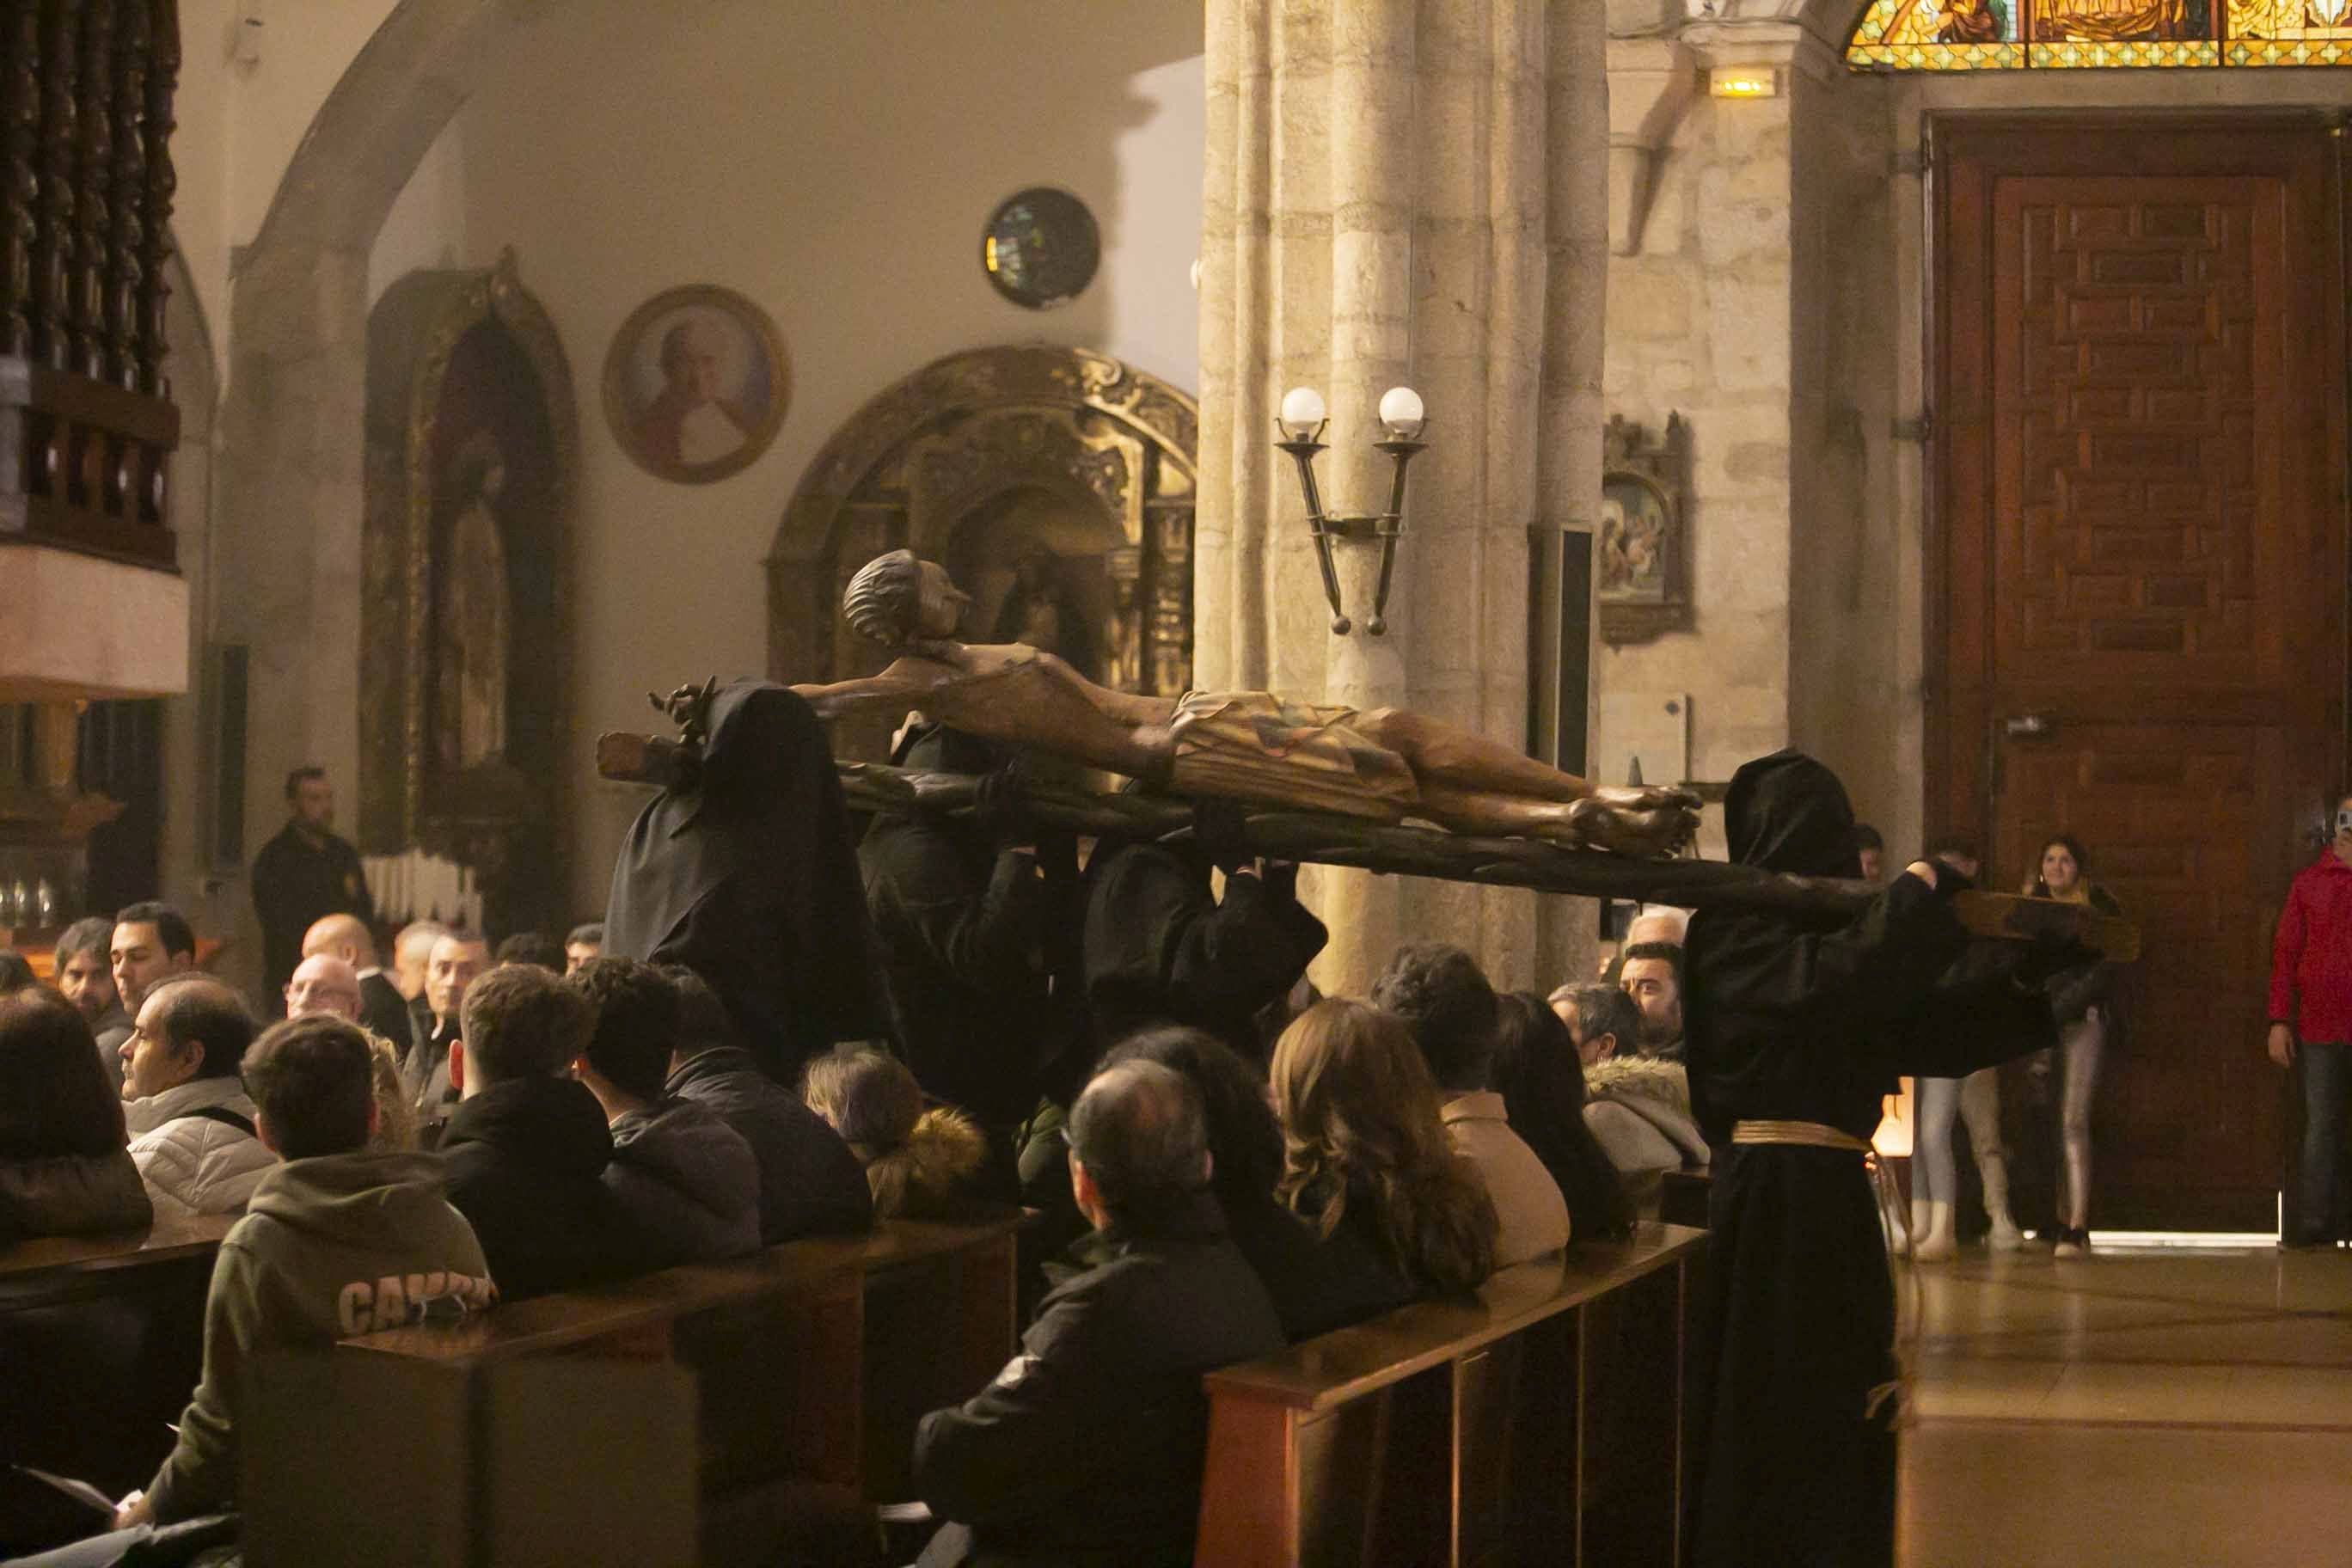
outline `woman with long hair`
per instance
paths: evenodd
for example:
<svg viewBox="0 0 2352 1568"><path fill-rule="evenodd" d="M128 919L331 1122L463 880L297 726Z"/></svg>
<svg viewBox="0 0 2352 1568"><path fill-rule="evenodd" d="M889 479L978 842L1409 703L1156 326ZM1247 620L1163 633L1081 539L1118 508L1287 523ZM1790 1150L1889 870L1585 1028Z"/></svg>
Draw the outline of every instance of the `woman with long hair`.
<svg viewBox="0 0 2352 1568"><path fill-rule="evenodd" d="M2087 1256L2090 1247L2087 1226L2092 1183L2091 1107L2105 1054L2122 1038L2122 1021L2116 1010L2116 967L2105 960L2096 960L2060 972L2045 986L2059 1031L2057 1056L2062 1156L2055 1255L2061 1258ZM2121 903L2090 879L2091 858L2078 838L2062 832L2042 844L2035 874L2025 889L2031 896L2086 904L2110 916L2122 914Z"/></svg>
<svg viewBox="0 0 2352 1568"><path fill-rule="evenodd" d="M1584 1114L1586 1093L1583 1068L1573 1034L1545 999L1528 993L1500 994L1496 1044L1490 1069L1493 1085L1503 1095L1509 1126L1532 1148L1559 1185L1570 1209L1571 1236L1620 1237L1630 1234L1633 1215L1612 1163L1588 1129Z"/></svg>
<svg viewBox="0 0 2352 1568"><path fill-rule="evenodd" d="M152 1207L127 1148L123 1108L100 1062L89 1026L74 1006L43 987L0 997L0 1245L29 1237L138 1228L152 1222Z"/></svg>
<svg viewBox="0 0 2352 1568"><path fill-rule="evenodd" d="M1276 1111L1284 1130L1284 1166L1276 1194L1319 1235L1328 1238L1346 1226L1368 1242L1391 1269L1427 1294L1472 1289L1494 1271L1498 1221L1477 1170L1454 1152L1442 1121L1440 1095L1418 1047L1402 1022L1360 1003L1328 999L1313 1006L1286 1031L1276 1046L1271 1073Z"/></svg>
<svg viewBox="0 0 2352 1568"><path fill-rule="evenodd" d="M1191 1081L1202 1102L1212 1164L1211 1186L1234 1242L1258 1275L1275 1304L1287 1338L1297 1342L1410 1303L1420 1292L1351 1229L1319 1236L1275 1195L1284 1171L1284 1140L1262 1072L1230 1046L1204 1030L1165 1025L1142 1032L1116 1046L1104 1058L1105 1068L1130 1059L1150 1059L1174 1069Z"/></svg>
<svg viewBox="0 0 2352 1568"><path fill-rule="evenodd" d="M987 1151L984 1134L965 1113L950 1106L927 1107L921 1089L905 1063L881 1050L868 1048L813 1058L803 1076L803 1100L841 1135L866 1171L876 1217L952 1218L977 1202Z"/></svg>

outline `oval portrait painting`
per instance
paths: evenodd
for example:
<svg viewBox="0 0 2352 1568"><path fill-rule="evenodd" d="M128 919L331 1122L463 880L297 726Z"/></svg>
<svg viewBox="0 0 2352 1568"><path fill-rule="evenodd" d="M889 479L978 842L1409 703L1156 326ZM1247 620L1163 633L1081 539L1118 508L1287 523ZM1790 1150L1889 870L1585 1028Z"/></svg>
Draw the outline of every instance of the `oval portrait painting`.
<svg viewBox="0 0 2352 1568"><path fill-rule="evenodd" d="M712 286L692 286L664 291L635 310L618 331L607 356L604 376L605 414L615 438L639 466L662 478L686 483L705 483L736 474L769 447L785 414L790 394L788 367L778 329L756 304L734 291Z"/></svg>

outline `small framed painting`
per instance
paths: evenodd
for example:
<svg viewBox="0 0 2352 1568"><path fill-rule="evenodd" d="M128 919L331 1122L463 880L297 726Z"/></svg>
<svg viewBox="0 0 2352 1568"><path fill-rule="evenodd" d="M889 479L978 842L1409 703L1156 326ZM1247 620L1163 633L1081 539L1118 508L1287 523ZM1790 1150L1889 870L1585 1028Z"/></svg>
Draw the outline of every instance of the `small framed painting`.
<svg viewBox="0 0 2352 1568"><path fill-rule="evenodd" d="M682 483L708 483L738 473L767 450L782 423L790 401L790 374L781 335L771 318L748 298L721 287L700 285L668 289L638 307L616 333L606 358L604 383L607 422L616 440L638 466L661 478Z"/></svg>

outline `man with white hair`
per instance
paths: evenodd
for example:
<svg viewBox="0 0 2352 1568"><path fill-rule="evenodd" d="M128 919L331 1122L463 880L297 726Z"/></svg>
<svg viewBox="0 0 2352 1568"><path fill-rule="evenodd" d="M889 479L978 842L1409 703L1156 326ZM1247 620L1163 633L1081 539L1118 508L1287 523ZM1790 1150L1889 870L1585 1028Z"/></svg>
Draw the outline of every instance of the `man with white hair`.
<svg viewBox="0 0 2352 1568"><path fill-rule="evenodd" d="M351 964L339 956L318 952L300 961L285 989L286 1016L289 1018L318 1015L330 1016L355 1023L362 1022L362 994L361 981Z"/></svg>

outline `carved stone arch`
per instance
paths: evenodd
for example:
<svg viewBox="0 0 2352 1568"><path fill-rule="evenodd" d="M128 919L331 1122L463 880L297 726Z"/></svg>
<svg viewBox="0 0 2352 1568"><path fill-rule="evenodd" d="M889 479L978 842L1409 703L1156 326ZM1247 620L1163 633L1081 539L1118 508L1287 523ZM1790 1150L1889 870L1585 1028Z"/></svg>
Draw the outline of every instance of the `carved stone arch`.
<svg viewBox="0 0 2352 1568"><path fill-rule="evenodd" d="M769 672L778 681L843 679L880 668L881 656L840 627L836 608L846 580L876 555L904 546L951 567L1021 539L1064 571L1056 540L1070 555L1064 605L1083 612L1095 676L1121 689L1177 695L1190 685L1198 406L1188 394L1118 361L1090 351L1032 345L974 350L940 359L875 396L833 436L813 462L784 513L769 556ZM990 636L993 604L987 583L962 582L980 600L974 636ZM884 725L836 736L851 753L877 751Z"/></svg>
<svg viewBox="0 0 2352 1568"><path fill-rule="evenodd" d="M562 765L569 695L570 585L579 445L572 375L555 328L506 250L488 270L412 272L387 289L369 317L361 611L359 840L364 852L391 855L419 847L478 872L491 925L512 930L541 918L529 901L560 898L565 885L551 824L569 819L572 791ZM526 657L499 658L497 675L498 747L472 757L449 745L446 592L480 588L450 556L452 514L472 506L493 521L500 626ZM493 464L500 479L484 488Z"/></svg>

